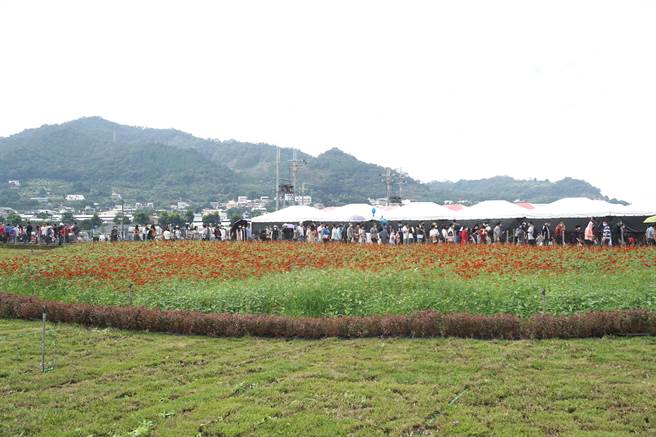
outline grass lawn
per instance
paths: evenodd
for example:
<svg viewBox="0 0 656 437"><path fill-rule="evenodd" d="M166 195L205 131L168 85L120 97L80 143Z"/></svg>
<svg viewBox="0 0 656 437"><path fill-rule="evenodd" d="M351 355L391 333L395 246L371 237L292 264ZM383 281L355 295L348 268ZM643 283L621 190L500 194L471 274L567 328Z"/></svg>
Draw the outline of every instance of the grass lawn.
<svg viewBox="0 0 656 437"><path fill-rule="evenodd" d="M133 435L207 436L230 435L451 435L539 435L574 434L603 435L656 434L656 338L612 338L566 341L484 341L455 339L403 340L368 339L362 340L325 339L319 341L203 338L48 325L46 364L54 368L47 373L40 373L40 322L0 320L0 435Z"/></svg>

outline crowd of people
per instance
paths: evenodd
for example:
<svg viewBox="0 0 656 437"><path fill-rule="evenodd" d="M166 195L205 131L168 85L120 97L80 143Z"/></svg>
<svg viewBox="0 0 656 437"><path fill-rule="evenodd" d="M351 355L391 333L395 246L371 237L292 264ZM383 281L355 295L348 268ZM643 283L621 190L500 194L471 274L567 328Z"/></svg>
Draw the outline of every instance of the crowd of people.
<svg viewBox="0 0 656 437"><path fill-rule="evenodd" d="M70 225L51 223L46 223L34 225L30 222L25 225L21 224L15 225L7 224L0 222L0 243L9 243L40 244L51 245L69 243L77 241L80 231L76 222Z"/></svg>
<svg viewBox="0 0 656 437"><path fill-rule="evenodd" d="M251 235L251 228L243 223L230 227L207 224L201 226L187 225L180 226L134 225L123 235L117 226L113 227L109 234L99 234L94 240L115 242L121 240L143 241L162 240L166 241L185 240L224 241L230 240L243 241L254 239L265 241L280 240L314 242L335 242L373 244L420 244L424 243L477 244L509 243L541 246L546 245L585 245L592 246L635 245L639 244L656 245L656 231L653 224L649 224L644 234L629 228L620 220L612 225L606 220L597 222L591 217L584 229L578 224L570 231L562 220L554 226L548 221L538 228L531 221L518 223L510 227L504 227L500 221L495 224L483 223L469 227L454 222L440 226L436 223L426 226L422 223L416 224L395 224L372 222L367 223L327 224L302 223L267 226L255 235ZM0 223L0 243L29 243L50 245L77 242L81 235L76 222L71 225L45 223L34 226L28 222L25 226Z"/></svg>
<svg viewBox="0 0 656 437"><path fill-rule="evenodd" d="M130 229L123 239L117 226L114 226L109 235L109 241L114 242L124 239L135 241L144 241L161 240L165 241L188 240L220 241L235 240L240 241L250 239L250 228L242 225L235 226L228 228L223 225L219 225L203 224L200 228L196 225L168 225L162 226L152 224L148 225L136 225Z"/></svg>
<svg viewBox="0 0 656 437"><path fill-rule="evenodd" d="M513 227L504 227L500 221L493 225L488 223L476 224L470 227L455 222L439 226L436 222L426 227L423 223L415 224L382 224L377 222L354 224L320 224L306 223L267 226L259 232L258 237L262 241L275 240L288 240L312 242L334 242L376 244L420 244L425 243L440 244L444 243L459 244L483 244L502 243L523 244L540 246L547 245L636 245L640 243L655 244L653 224L649 226L644 234L644 239L639 242L639 232L629 228L620 220L611 226L607 220L596 222L592 217L584 229L578 223L573 230L568 230L564 222L560 221L554 226L549 222L544 222L539 229L531 221L519 223Z"/></svg>

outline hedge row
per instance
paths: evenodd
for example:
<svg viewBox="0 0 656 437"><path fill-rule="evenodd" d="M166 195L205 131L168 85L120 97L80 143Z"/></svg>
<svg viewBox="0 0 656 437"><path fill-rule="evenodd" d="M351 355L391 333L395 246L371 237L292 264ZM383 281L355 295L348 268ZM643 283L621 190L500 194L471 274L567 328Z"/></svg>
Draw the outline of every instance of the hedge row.
<svg viewBox="0 0 656 437"><path fill-rule="evenodd" d="M165 311L134 307L100 306L54 302L45 302L37 298L0 293L0 318L41 319L44 305L47 309L48 321L74 323L87 326L174 333L178 334L233 337L246 336L292 338L313 338L336 337L350 338L373 337L454 337L488 339L527 339L600 337L608 335L656 335L656 312L641 310L624 310L600 312L590 312L567 316L540 314L524 320L513 315L501 314L491 316L460 313L441 313L428 311L407 315L394 315L359 317L298 318L272 315L218 314L183 311Z"/></svg>

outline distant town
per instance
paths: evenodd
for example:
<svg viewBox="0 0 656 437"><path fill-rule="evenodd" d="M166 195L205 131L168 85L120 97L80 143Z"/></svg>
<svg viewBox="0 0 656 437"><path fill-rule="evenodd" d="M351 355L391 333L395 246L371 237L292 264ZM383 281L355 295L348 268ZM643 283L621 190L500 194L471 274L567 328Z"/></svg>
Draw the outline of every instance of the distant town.
<svg viewBox="0 0 656 437"><path fill-rule="evenodd" d="M9 217L20 218L20 222L53 222L74 221L81 224L94 220L94 225L131 224L140 211L154 221L158 221L159 215L176 213L191 218L193 223L202 223L206 217L217 223L227 223L235 219L249 219L275 210L275 202L269 195L253 199L246 196L238 196L234 199L224 202L212 202L201 208L189 201L181 200L164 207L156 207L155 202L139 202L126 199L119 192L113 192L111 198L113 205L109 207L88 201L83 194L70 193L65 195L50 195L47 191L44 195L29 198L39 207L28 209L17 209L7 205L0 205L0 217L5 219ZM312 205L312 196L306 195L280 194L279 207L293 205ZM9 180L7 183L10 188L20 188L21 184L20 180ZM313 206L324 207L317 203Z"/></svg>

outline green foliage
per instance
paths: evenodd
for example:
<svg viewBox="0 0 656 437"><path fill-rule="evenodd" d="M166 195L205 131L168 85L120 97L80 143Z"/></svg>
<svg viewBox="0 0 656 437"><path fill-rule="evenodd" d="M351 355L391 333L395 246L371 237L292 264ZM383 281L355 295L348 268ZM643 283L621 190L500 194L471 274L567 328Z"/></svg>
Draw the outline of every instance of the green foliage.
<svg viewBox="0 0 656 437"><path fill-rule="evenodd" d="M100 227L103 223L102 221L96 213L95 212L90 220L91 227Z"/></svg>
<svg viewBox="0 0 656 437"><path fill-rule="evenodd" d="M507 313L527 317L543 311L552 314L571 314L585 311L623 309L643 309L656 310L656 298L653 291L656 287L656 276L648 269L610 275L593 273L531 275L512 277L489 274L467 281L439 272L404 271L398 272L366 272L346 270L303 270L243 280L212 282L169 280L140 288L133 298L133 305L170 310L190 310L206 312L255 313L297 316L326 316L404 314L425 310L487 314ZM108 287L92 288L64 280L34 281L19 277L7 277L0 280L0 288L18 294L35 295L47 300L106 305L129 305L128 297L118 283ZM545 299L541 293L542 289L547 290Z"/></svg>
<svg viewBox="0 0 656 437"><path fill-rule="evenodd" d="M151 217L151 212L148 210L141 209L143 210L138 210L134 212L133 217L133 222L137 224L150 224L152 220Z"/></svg>
<svg viewBox="0 0 656 437"><path fill-rule="evenodd" d="M177 212L169 212L163 211L165 212L160 213L158 223L161 227L170 226L168 225L175 226L183 226L185 223L185 217L181 215Z"/></svg>
<svg viewBox="0 0 656 437"><path fill-rule="evenodd" d="M475 202L492 199L501 199L511 201L519 200L540 203L548 203L566 197L578 197L603 198L599 189L584 181L571 178L565 178L556 182L551 182L547 180L518 180L504 175L491 178L478 180L462 180L455 182L431 182L427 184L438 200L450 200L454 201L465 200Z"/></svg>
<svg viewBox="0 0 656 437"><path fill-rule="evenodd" d="M243 219L243 209L234 208L229 211L228 215L230 223L233 224L237 222L238 221Z"/></svg>
<svg viewBox="0 0 656 437"><path fill-rule="evenodd" d="M122 213L118 212L114 218L113 222L118 225L126 225L131 223L130 218Z"/></svg>
<svg viewBox="0 0 656 437"><path fill-rule="evenodd" d="M219 213L212 213L210 214L204 215L202 219L203 223L214 224L220 224L221 222L221 218Z"/></svg>
<svg viewBox="0 0 656 437"><path fill-rule="evenodd" d="M61 222L65 224L71 224L74 222L74 218L72 213L70 212L65 212L62 216Z"/></svg>
<svg viewBox="0 0 656 437"><path fill-rule="evenodd" d="M13 212L8 214L4 220L4 222L17 225L22 223L23 221L20 215Z"/></svg>
<svg viewBox="0 0 656 437"><path fill-rule="evenodd" d="M191 209L190 209L186 211L183 217L186 223L192 223L194 219L194 211Z"/></svg>

